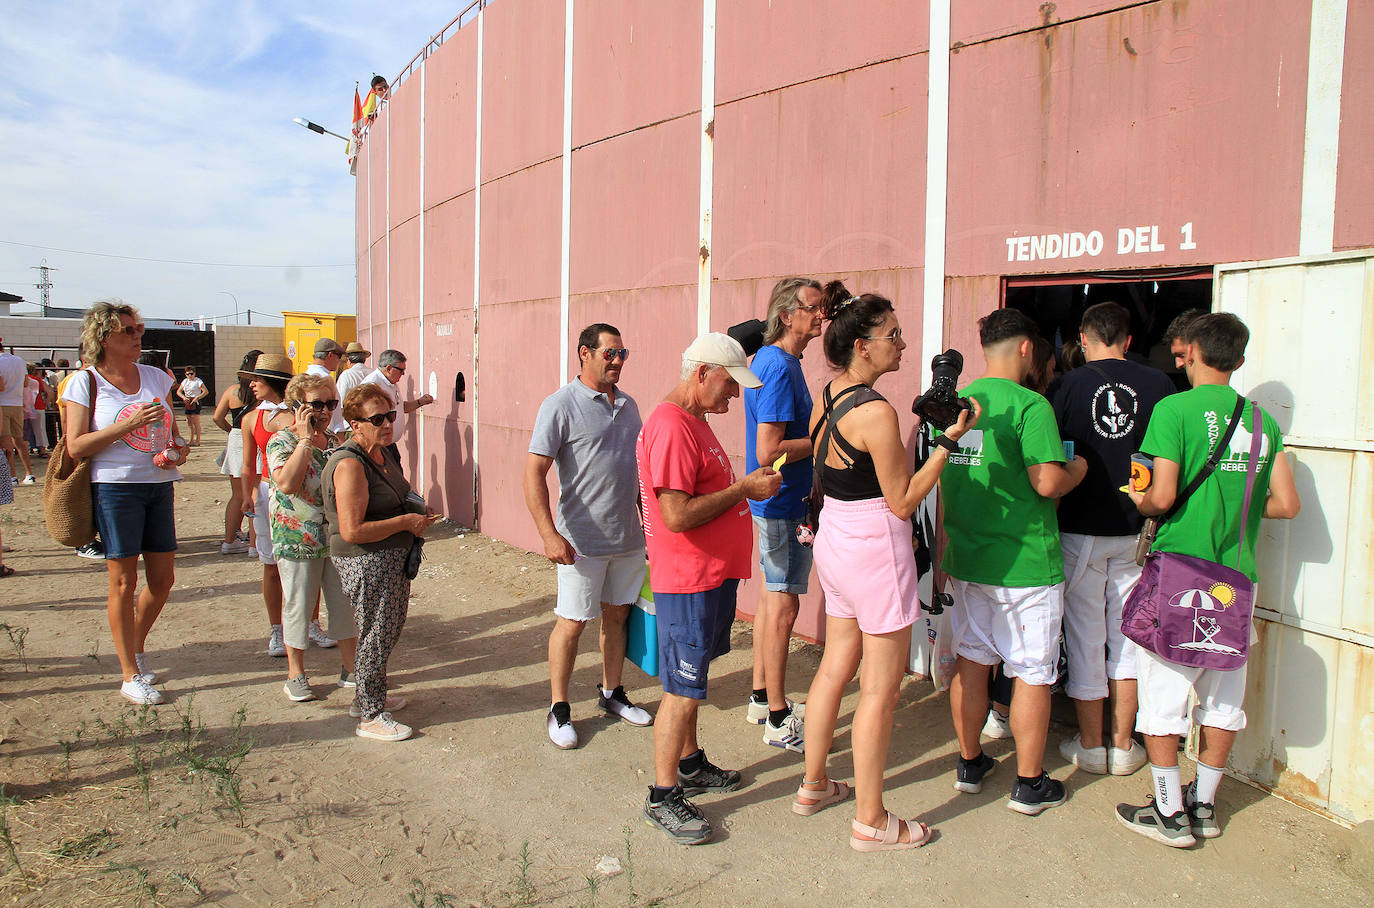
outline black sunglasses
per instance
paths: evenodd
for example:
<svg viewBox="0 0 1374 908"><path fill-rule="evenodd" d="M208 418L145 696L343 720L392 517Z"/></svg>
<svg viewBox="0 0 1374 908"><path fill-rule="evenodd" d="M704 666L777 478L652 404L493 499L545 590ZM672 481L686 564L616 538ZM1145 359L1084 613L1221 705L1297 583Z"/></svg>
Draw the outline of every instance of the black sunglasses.
<svg viewBox="0 0 1374 908"><path fill-rule="evenodd" d="M367 422L376 427L380 427L385 423L394 423L397 417L397 413L394 409L384 413L379 413L369 417L362 417L354 422Z"/></svg>
<svg viewBox="0 0 1374 908"><path fill-rule="evenodd" d="M319 411L326 411L333 412L340 402L337 399L323 401L317 400L304 401L303 403L313 409Z"/></svg>

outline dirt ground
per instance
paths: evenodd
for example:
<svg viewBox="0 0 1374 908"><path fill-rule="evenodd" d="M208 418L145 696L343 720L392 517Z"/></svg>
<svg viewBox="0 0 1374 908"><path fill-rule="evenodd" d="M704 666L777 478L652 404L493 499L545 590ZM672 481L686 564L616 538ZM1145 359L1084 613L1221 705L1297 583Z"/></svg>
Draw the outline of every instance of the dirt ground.
<svg viewBox="0 0 1374 908"><path fill-rule="evenodd" d="M652 754L652 732L597 717L593 704L600 673L590 631L574 679L574 717L583 747L563 753L547 741L545 647L555 589L554 569L543 559L454 526L436 531L415 589L408 624L390 665L392 685L411 702L399 717L418 729L411 741L388 745L355 738L333 651L311 649L306 661L321 701L295 704L283 695L284 661L265 655L267 631L255 561L217 553L227 481L215 473L213 448L197 448L178 492L179 538L176 588L148 646L167 704L140 712L118 697L119 672L106 625L104 567L55 546L43 530L39 488L18 487L16 505L0 509L0 529L16 574L0 583L0 774L5 802L0 830L0 897L16 905L788 905L908 900L968 905L1219 902L1262 904L1371 903L1374 879L1369 838L1227 778L1219 798L1224 836L1183 852L1154 844L1118 826L1111 807L1146 795L1146 779L1087 776L1065 765L1053 747L1047 767L1068 784L1069 802L1035 819L1005 810L1012 770L1007 762L980 796L951 789L955 749L946 698L913 678L902 689L888 776L888 806L936 827L936 839L916 852L860 855L848 848L848 804L803 819L789 812L789 798L802 777L800 757L762 745L757 728L740 721L750 682L750 626L737 623L734 651L716 663L700 736L715 763L742 769L747 784L737 792L697 800L719 832L708 846L680 849L640 819ZM821 650L797 644L790 675L794 698L803 698ZM849 726L858 691L852 688L841 717L833 776L850 779ZM629 696L653 711L660 696L654 680L627 665ZM596 869L604 855L618 859L622 872L609 877ZM1002 758L1011 742L990 742L989 753ZM1056 726L1052 742L1072 732Z"/></svg>

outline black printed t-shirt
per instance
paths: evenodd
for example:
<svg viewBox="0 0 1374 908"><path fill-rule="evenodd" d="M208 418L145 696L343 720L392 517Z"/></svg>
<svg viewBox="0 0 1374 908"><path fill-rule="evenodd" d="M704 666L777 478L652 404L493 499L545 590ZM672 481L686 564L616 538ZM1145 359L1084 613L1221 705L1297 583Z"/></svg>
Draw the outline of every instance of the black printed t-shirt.
<svg viewBox="0 0 1374 908"><path fill-rule="evenodd" d="M1156 369L1127 360L1106 359L1093 362L1066 373L1051 390L1051 400L1063 440L1075 443L1075 454L1083 456L1089 465L1085 480L1059 502L1058 519L1060 532L1102 536L1124 536L1138 534L1143 519L1129 497L1118 489L1130 480L1130 456L1138 451L1155 404L1176 390L1168 376Z"/></svg>

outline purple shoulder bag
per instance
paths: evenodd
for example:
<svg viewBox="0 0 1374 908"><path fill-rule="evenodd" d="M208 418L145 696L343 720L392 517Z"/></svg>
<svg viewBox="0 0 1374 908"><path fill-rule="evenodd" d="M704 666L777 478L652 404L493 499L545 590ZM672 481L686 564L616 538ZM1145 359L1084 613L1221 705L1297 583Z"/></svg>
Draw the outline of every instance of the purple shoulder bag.
<svg viewBox="0 0 1374 908"><path fill-rule="evenodd" d="M1199 668L1230 671L1243 667L1247 659L1254 603L1253 582L1241 571L1202 558L1174 553L1151 551L1146 557L1141 576L1123 607L1122 634L1166 661ZM1251 402L1253 428L1237 554L1237 568L1243 550L1248 517L1263 438L1262 409ZM1242 417L1245 400L1239 400L1231 425L1201 475L1169 512L1173 514L1192 491L1215 469Z"/></svg>

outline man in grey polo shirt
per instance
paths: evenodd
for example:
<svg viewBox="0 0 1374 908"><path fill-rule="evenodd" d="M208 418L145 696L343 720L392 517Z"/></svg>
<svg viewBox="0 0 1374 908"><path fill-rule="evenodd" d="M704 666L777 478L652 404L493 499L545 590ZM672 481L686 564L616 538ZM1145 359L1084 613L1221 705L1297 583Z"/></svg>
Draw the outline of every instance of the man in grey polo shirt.
<svg viewBox="0 0 1374 908"><path fill-rule="evenodd" d="M599 322L584 329L578 338L579 375L543 401L534 425L523 483L526 504L544 541L546 556L558 566L558 602L548 648L551 685L551 705L547 720L548 737L561 749L575 748L579 742L571 718L568 689L581 633L587 622L601 614L600 646L604 663L597 707L636 726L652 724L651 714L629 702L621 685L629 610L638 597L645 573L644 538L638 512L638 489L635 445L642 423L635 401L616 387L628 355L617 328ZM560 491L557 522L551 515L546 473L557 461Z"/></svg>

